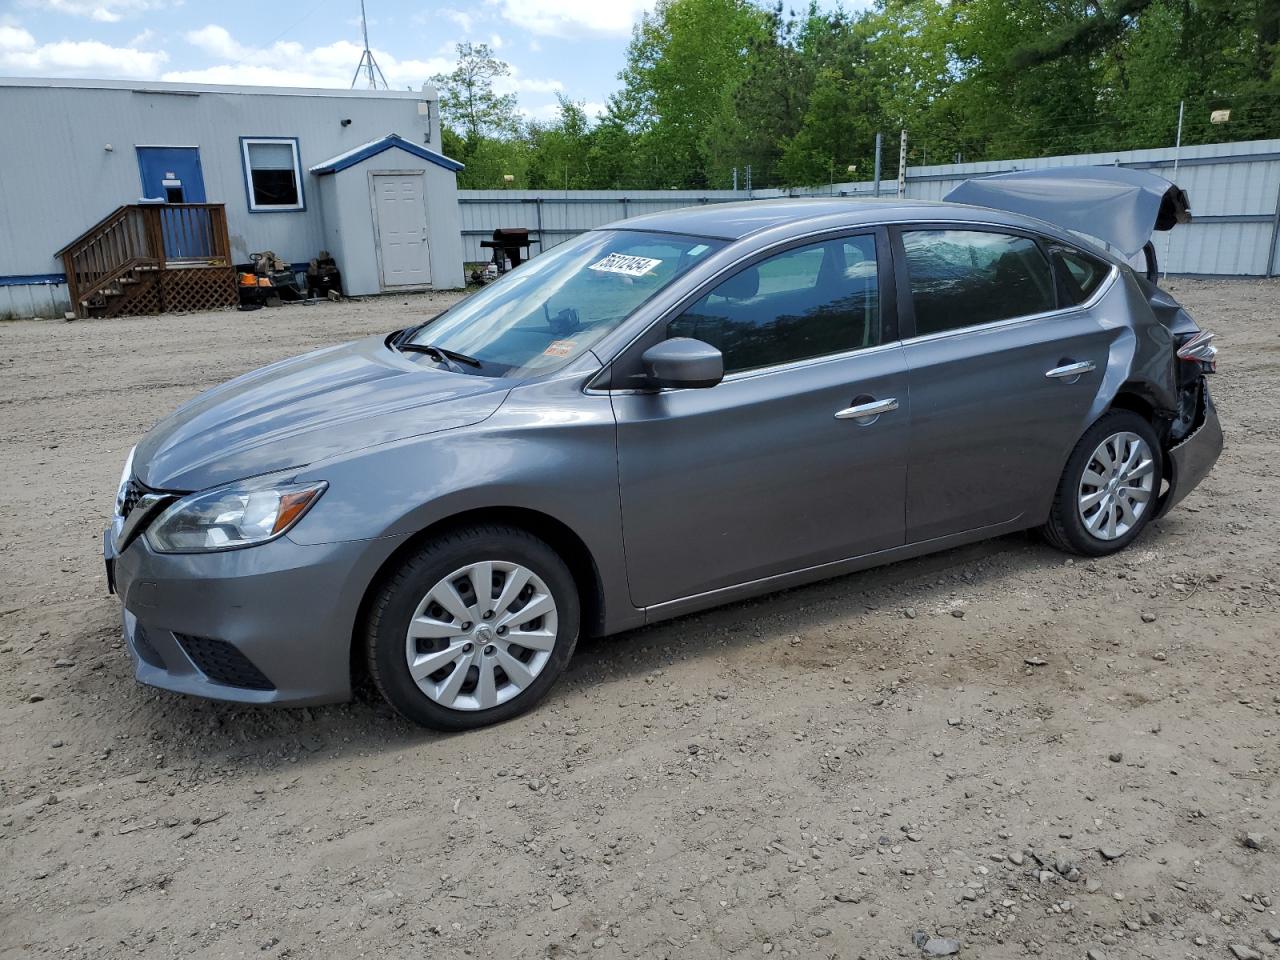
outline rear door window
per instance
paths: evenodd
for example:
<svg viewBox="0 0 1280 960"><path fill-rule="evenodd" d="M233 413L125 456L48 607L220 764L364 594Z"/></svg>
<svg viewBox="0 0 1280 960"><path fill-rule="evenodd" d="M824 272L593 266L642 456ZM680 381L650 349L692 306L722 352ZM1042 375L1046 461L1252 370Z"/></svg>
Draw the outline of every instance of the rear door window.
<svg viewBox="0 0 1280 960"><path fill-rule="evenodd" d="M902 233L917 335L925 335L1050 311L1056 307L1051 267L1037 244L1029 238L986 231L946 230L909 230Z"/></svg>

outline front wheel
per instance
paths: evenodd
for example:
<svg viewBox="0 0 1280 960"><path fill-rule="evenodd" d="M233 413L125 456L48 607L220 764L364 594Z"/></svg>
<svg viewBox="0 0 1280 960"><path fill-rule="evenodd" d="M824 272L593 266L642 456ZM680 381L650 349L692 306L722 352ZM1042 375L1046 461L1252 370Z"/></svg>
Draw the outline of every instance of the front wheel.
<svg viewBox="0 0 1280 960"><path fill-rule="evenodd" d="M1149 423L1137 414L1123 409L1106 413L1081 438L1068 461L1059 484L1048 522L1042 529L1047 541L1064 551L1087 556L1102 556L1116 552L1131 544L1155 513L1162 480L1162 463L1158 438Z"/></svg>
<svg viewBox="0 0 1280 960"><path fill-rule="evenodd" d="M427 543L382 584L371 605L365 634L371 675L383 696L400 714L424 726L453 732L507 720L532 707L550 689L573 653L579 630L579 601L573 578L563 560L545 542L518 528L485 525L456 531Z"/></svg>

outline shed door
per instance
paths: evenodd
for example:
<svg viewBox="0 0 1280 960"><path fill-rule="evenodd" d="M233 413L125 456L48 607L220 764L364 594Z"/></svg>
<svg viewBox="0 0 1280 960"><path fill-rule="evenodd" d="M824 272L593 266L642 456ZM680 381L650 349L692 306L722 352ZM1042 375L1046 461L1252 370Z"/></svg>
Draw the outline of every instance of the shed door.
<svg viewBox="0 0 1280 960"><path fill-rule="evenodd" d="M427 235L427 220L423 174L376 174L372 177L378 250L383 287L421 286L431 281Z"/></svg>

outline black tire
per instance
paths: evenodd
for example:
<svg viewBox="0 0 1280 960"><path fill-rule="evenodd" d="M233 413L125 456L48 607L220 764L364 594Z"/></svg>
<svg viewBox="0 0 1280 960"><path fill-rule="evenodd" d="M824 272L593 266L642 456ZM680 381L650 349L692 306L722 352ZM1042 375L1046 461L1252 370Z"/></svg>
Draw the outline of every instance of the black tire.
<svg viewBox="0 0 1280 960"><path fill-rule="evenodd" d="M1085 556L1105 556L1122 550L1135 540L1156 513L1163 476L1162 449L1154 430L1147 420L1138 414L1127 410L1113 410L1100 417L1080 439L1069 458L1057 488L1048 521L1041 529L1044 539L1053 546L1065 552ZM1079 512L1077 497L1084 473L1095 450L1107 437L1122 431L1134 433L1143 439L1153 453L1154 482L1150 500L1132 527L1122 535L1110 540L1101 539L1090 532Z"/></svg>
<svg viewBox="0 0 1280 960"><path fill-rule="evenodd" d="M529 710L546 694L567 665L577 644L580 622L580 603L573 576L560 556L542 540L519 528L496 525L484 525L453 530L425 544L382 581L370 605L366 625L366 647L370 677L385 700L404 717L420 725L444 731L460 731L502 722ZM417 607L430 590L456 570L484 560L514 562L527 568L543 581L556 604L557 630L550 657L530 685L508 700L488 709L465 710L449 708L430 699L412 678L406 656L407 630Z"/></svg>

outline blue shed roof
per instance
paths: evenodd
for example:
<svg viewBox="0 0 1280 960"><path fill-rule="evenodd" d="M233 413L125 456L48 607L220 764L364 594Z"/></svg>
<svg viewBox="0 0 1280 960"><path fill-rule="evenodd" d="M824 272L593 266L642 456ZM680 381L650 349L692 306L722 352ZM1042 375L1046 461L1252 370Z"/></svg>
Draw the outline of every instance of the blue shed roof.
<svg viewBox="0 0 1280 960"><path fill-rule="evenodd" d="M311 174L324 175L339 172L389 149L397 148L451 171L455 172L463 169L465 165L441 154L414 143L396 134L392 133L362 145L309 168Z"/></svg>

